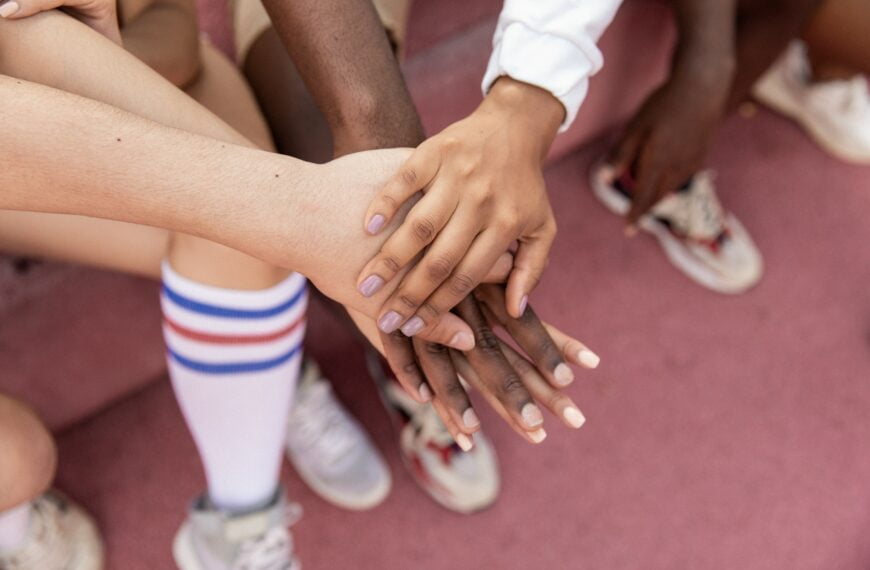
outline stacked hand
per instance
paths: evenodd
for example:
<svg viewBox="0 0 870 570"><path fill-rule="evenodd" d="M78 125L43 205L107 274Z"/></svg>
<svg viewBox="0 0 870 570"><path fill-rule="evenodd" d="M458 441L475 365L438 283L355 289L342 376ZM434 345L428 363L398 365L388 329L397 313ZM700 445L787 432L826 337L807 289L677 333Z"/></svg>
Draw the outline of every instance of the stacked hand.
<svg viewBox="0 0 870 570"><path fill-rule="evenodd" d="M629 168L635 181L632 203L627 219L629 226L634 226L640 217L666 195L677 190L702 168L711 137L724 112L731 77L727 70L721 70L711 63L703 68L677 69L668 81L653 93L634 117L611 155L609 162L615 167L617 175Z"/></svg>
<svg viewBox="0 0 870 570"><path fill-rule="evenodd" d="M421 144L378 193L363 218L367 233L377 236L422 191L424 195L409 211L405 220L358 275L357 287L365 297L377 294L386 284L399 284L387 298L378 314L378 327L387 334L399 329L409 336L428 332L447 312L469 294L502 258L516 240L518 244L507 286L507 308L514 317L523 313L529 295L543 273L556 230L541 170L542 161L564 115L564 108L548 92L502 77L475 113Z"/></svg>

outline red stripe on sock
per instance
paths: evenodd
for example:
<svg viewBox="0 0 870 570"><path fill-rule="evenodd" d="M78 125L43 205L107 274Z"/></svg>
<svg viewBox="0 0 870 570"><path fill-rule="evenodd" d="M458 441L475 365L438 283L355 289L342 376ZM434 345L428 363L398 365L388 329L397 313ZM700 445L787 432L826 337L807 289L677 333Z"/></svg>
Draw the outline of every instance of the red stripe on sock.
<svg viewBox="0 0 870 570"><path fill-rule="evenodd" d="M168 316L164 315L164 323L171 329L180 335L196 341L218 344L249 344L273 341L288 335L292 333L305 322L304 313L296 320L286 327L278 331L271 333L255 335L222 335L205 333L189 329L178 324L171 320Z"/></svg>

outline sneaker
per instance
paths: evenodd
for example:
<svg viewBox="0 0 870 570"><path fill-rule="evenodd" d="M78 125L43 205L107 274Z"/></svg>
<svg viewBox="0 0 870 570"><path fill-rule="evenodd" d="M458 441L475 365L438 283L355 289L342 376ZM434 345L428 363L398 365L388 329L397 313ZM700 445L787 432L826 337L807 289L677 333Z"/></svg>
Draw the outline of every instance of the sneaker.
<svg viewBox="0 0 870 570"><path fill-rule="evenodd" d="M459 513L470 514L492 505L498 496L500 488L500 478L497 457L493 448L486 437L479 431L474 436L474 447L468 452L463 451L454 441L451 435L431 405L418 403L394 380L387 378L380 355L369 347L366 352L369 369L378 386L382 400L399 432L400 455L406 467L420 487L437 502L446 508Z"/></svg>
<svg viewBox="0 0 870 570"><path fill-rule="evenodd" d="M29 535L24 546L12 553L0 553L0 569L7 570L101 570L103 566L103 545L95 523L85 511L55 491L49 491L32 502Z"/></svg>
<svg viewBox="0 0 870 570"><path fill-rule="evenodd" d="M761 255L748 233L733 214L724 212L715 193L712 172L704 171L693 177L685 187L659 201L639 222L638 227L656 236L670 261L688 277L705 287L724 294L736 294L746 291L760 280L763 270ZM630 209L630 198L633 181L628 173L617 179L613 168L608 165L600 165L591 171L591 185L593 192L608 209L624 217Z"/></svg>
<svg viewBox="0 0 870 570"><path fill-rule="evenodd" d="M288 528L301 517L301 506L294 504L287 505L280 491L268 506L258 511L241 514L232 514L218 510L210 504L205 494L193 502L187 519L176 535L172 551L179 570L301 570L301 565L293 554L293 540Z"/></svg>
<svg viewBox="0 0 870 570"><path fill-rule="evenodd" d="M337 399L328 380L323 377L317 365L312 361L306 361L289 420L287 446L288 457L300 476L312 490L326 500L338 506L356 510L369 509L382 502L390 491L392 482L390 472L384 460L364 430Z"/></svg>
<svg viewBox="0 0 870 570"><path fill-rule="evenodd" d="M753 87L753 96L763 104L801 124L818 143L831 154L845 161L866 164L870 163L870 91L865 77L858 75L851 79L817 82L811 81L812 73L804 44L794 40L780 58Z"/></svg>

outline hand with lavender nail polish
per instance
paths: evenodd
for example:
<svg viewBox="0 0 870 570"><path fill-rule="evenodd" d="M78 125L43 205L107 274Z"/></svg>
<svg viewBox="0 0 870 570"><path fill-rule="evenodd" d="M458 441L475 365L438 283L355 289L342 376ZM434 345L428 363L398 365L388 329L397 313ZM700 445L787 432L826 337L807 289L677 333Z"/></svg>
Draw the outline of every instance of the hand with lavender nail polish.
<svg viewBox="0 0 870 570"><path fill-rule="evenodd" d="M0 17L13 20L26 18L47 11L62 8L66 12L117 44L122 44L118 22L116 0L7 0L0 2Z"/></svg>

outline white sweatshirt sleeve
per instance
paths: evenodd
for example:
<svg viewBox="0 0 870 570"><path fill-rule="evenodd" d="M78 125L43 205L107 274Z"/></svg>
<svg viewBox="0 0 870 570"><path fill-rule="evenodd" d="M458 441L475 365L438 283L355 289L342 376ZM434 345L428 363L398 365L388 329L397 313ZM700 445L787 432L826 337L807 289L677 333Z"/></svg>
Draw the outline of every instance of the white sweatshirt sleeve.
<svg viewBox="0 0 870 570"><path fill-rule="evenodd" d="M494 82L501 76L507 75L514 79L540 87L552 93L565 107L566 117L559 132L564 131L571 125L588 91L589 78L601 68L603 60L596 43L612 20L622 0L505 0L493 41L493 50L482 84L484 95L488 92Z"/></svg>

